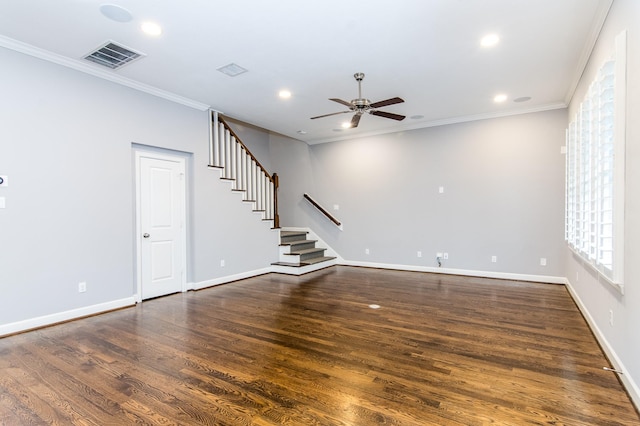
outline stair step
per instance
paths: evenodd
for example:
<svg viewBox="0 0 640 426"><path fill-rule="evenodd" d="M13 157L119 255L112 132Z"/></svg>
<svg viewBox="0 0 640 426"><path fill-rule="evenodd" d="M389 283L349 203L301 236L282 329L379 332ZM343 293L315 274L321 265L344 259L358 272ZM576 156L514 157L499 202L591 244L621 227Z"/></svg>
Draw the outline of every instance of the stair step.
<svg viewBox="0 0 640 426"><path fill-rule="evenodd" d="M272 265L291 267L302 267L320 263L323 262L330 261L336 259L335 257L331 257L323 256L324 257L319 257L299 262L273 262Z"/></svg>
<svg viewBox="0 0 640 426"><path fill-rule="evenodd" d="M277 261L279 262L274 262L270 264L273 265L280 266L293 267L300 267L305 265L302 265L298 262L285 262Z"/></svg>
<svg viewBox="0 0 640 426"><path fill-rule="evenodd" d="M280 238L281 244L286 243L288 243L292 241L296 241L305 240L308 233L305 231L281 231L280 234Z"/></svg>
<svg viewBox="0 0 640 426"><path fill-rule="evenodd" d="M298 255L303 256L316 253L322 253L327 249L321 248L307 248L309 249L304 249L292 251L290 253L286 253L286 254L293 255Z"/></svg>
<svg viewBox="0 0 640 426"><path fill-rule="evenodd" d="M302 240L297 240L284 242L280 243L280 246L293 246L302 244L313 243L315 244L318 240L308 240L304 239Z"/></svg>
<svg viewBox="0 0 640 426"><path fill-rule="evenodd" d="M300 262L302 265L307 265L316 264L322 262L329 261L335 259L336 259L336 257L324 256L322 257L318 257L310 259Z"/></svg>

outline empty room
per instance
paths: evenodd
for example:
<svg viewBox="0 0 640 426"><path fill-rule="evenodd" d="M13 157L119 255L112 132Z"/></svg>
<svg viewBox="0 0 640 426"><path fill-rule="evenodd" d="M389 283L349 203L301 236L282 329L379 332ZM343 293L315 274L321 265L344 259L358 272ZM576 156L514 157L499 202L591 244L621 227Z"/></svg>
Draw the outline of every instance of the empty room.
<svg viewBox="0 0 640 426"><path fill-rule="evenodd" d="M505 0L293 1L192 1L7 0L0 6L0 424L423 425L640 425L640 183L640 2L633 0Z"/></svg>

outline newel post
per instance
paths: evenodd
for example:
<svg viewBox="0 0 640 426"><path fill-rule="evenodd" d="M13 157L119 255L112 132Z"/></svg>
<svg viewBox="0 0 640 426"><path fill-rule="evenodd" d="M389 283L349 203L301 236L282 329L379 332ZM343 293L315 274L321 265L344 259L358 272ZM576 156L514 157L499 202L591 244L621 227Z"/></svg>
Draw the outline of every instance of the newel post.
<svg viewBox="0 0 640 426"><path fill-rule="evenodd" d="M274 225L273 225L276 229L280 228L279 220L278 207L278 201L277 193L279 185L279 178L277 174L278 173L274 173L272 177L273 185L273 197Z"/></svg>

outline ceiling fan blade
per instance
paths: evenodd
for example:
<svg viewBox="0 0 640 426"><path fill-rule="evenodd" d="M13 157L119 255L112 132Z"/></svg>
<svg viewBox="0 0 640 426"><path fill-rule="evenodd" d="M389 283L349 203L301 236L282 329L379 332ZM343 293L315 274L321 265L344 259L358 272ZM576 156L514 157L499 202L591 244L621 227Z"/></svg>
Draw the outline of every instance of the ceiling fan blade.
<svg viewBox="0 0 640 426"><path fill-rule="evenodd" d="M329 100L336 102L351 108L352 106L352 104L351 103L340 99L334 98L330 98Z"/></svg>
<svg viewBox="0 0 640 426"><path fill-rule="evenodd" d="M406 116L397 114L381 111L370 111L370 114L382 117L396 120L401 121L405 118L405 117Z"/></svg>
<svg viewBox="0 0 640 426"><path fill-rule="evenodd" d="M394 97L389 99L369 104L373 108L377 108L395 104L402 103L405 101L403 99L398 97Z"/></svg>
<svg viewBox="0 0 640 426"><path fill-rule="evenodd" d="M362 115L361 113L358 113L353 116L353 117L350 124L350 128L354 128L358 127L359 122Z"/></svg>
<svg viewBox="0 0 640 426"><path fill-rule="evenodd" d="M311 118L311 119L315 119L320 118L331 116L346 113L351 113L352 111L348 110L350 111L344 111L333 113L323 115L312 117Z"/></svg>

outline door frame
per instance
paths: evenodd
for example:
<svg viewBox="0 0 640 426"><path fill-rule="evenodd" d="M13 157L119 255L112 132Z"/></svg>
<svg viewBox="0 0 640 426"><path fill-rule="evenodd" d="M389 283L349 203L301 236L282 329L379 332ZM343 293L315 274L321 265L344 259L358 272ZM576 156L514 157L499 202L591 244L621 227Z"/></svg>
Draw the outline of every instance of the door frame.
<svg viewBox="0 0 640 426"><path fill-rule="evenodd" d="M181 240L180 255L182 263L181 284L181 291L185 293L188 289L187 284L188 265L187 260L187 170L188 161L186 156L171 152L160 148L156 149L146 149L134 147L135 201L135 231L134 240L136 249L135 270L136 292L134 296L136 303L142 302L142 234L141 195L141 159L146 158L167 161L176 162L180 164L184 174L181 180L182 190L179 202L181 206L180 211L180 218L182 225L180 235Z"/></svg>

